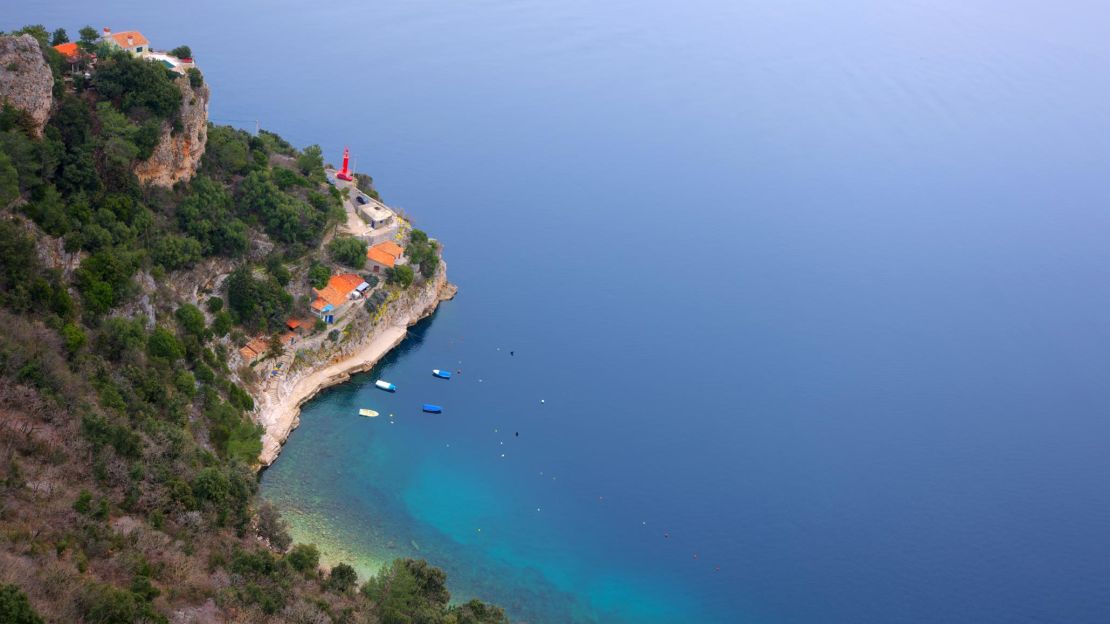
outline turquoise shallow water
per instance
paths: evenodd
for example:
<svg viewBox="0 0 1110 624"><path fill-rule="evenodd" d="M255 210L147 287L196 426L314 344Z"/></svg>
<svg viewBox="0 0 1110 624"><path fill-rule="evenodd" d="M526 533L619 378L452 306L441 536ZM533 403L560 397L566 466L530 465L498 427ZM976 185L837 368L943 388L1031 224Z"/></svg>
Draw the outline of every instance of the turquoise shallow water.
<svg viewBox="0 0 1110 624"><path fill-rule="evenodd" d="M325 393L305 406L296 444L288 444L281 457L264 475L264 492L290 519L295 539L319 543L329 562L352 561L363 576L397 556L425 557L448 570L457 597L481 596L507 606L517 618L532 622L677 621L702 609L691 595L673 594L675 581L653 577L638 568L636 550L648 543L668 541L654 523L627 522L618 501L577 493L574 461L556 449L546 431L558 428L560 418L570 418L556 388L542 400L513 391L544 381L527 367L534 360L525 354L509 355L510 349L445 337L453 321L449 302L437 316L413 329L413 336L373 371ZM606 539L606 531L627 531L626 556ZM430 362L458 371L449 382L432 378ZM384 393L372 385L379 376L400 385L397 394ZM419 411L423 401L444 404L444 415L429 415ZM356 416L360 407L371 407L383 414L375 420Z"/></svg>
<svg viewBox="0 0 1110 624"><path fill-rule="evenodd" d="M491 598L528 622L926 623L1103 622L1110 611L1109 471L1110 239L1110 77L1109 4L1092 0L946 0L892 3L875 0L548 0L268 1L167 3L7 2L0 22L141 29L159 47L190 44L214 92L210 115L218 122L273 129L300 145L320 143L335 160L349 144L357 168L373 174L383 195L443 241L459 294L376 372L401 386L396 396L368 389L369 375L318 397L261 486L296 523L298 537L320 543L330 557L363 561L418 554L448 569L453 593ZM355 416L366 405L395 413L395 424ZM450 383L434 380L429 370L449 366L464 372ZM446 406L441 417L418 412L424 401Z"/></svg>

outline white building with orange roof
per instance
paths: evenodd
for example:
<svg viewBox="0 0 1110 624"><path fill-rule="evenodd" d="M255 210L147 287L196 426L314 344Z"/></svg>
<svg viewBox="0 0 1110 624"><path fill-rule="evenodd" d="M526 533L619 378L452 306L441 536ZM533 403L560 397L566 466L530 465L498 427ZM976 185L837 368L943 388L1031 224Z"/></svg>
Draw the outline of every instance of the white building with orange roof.
<svg viewBox="0 0 1110 624"><path fill-rule="evenodd" d="M350 302L361 297L363 293L369 288L369 284L356 274L333 275L323 289L313 289L316 298L310 306L313 314L329 323L334 322L335 317L343 313Z"/></svg>
<svg viewBox="0 0 1110 624"><path fill-rule="evenodd" d="M398 264L404 264L403 249L401 246L391 241L385 241L371 247L367 250L367 260L373 273L379 273L387 269L391 269Z"/></svg>
<svg viewBox="0 0 1110 624"><path fill-rule="evenodd" d="M125 31L113 33L110 28L104 27L101 37L101 41L136 55L141 56L151 51L149 40L138 31Z"/></svg>

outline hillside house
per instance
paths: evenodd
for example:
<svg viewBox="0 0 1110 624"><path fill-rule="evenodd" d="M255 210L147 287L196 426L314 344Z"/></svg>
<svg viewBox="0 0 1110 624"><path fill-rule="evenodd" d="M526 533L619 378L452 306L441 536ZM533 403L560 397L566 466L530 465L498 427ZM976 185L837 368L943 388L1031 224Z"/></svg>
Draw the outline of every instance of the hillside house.
<svg viewBox="0 0 1110 624"><path fill-rule="evenodd" d="M369 288L369 284L356 274L333 275L323 289L313 289L316 298L310 306L313 314L329 323L334 322L335 317L341 314L352 300L360 298L365 291Z"/></svg>
<svg viewBox="0 0 1110 624"><path fill-rule="evenodd" d="M110 28L105 27L101 36L101 41L118 48L129 52L134 55L141 56L150 51L150 44L146 37L142 35L139 31L124 31L117 33L113 33Z"/></svg>
<svg viewBox="0 0 1110 624"><path fill-rule="evenodd" d="M386 241L370 247L367 251L367 258L370 268L373 273L380 273L386 269L392 269L395 265L404 263L403 252L403 248L392 241Z"/></svg>
<svg viewBox="0 0 1110 624"><path fill-rule="evenodd" d="M80 50L76 42L69 42L53 46L70 64L80 61Z"/></svg>
<svg viewBox="0 0 1110 624"><path fill-rule="evenodd" d="M248 364L262 356L268 351L268 343L263 336L259 336L249 341L247 345L239 349L240 356Z"/></svg>
<svg viewBox="0 0 1110 624"><path fill-rule="evenodd" d="M178 58L164 51L157 51L152 48L148 39L138 31L127 31L114 33L108 28L104 28L100 40L114 47L151 61L159 62L168 69L179 75L186 75L188 69L197 67L193 58Z"/></svg>

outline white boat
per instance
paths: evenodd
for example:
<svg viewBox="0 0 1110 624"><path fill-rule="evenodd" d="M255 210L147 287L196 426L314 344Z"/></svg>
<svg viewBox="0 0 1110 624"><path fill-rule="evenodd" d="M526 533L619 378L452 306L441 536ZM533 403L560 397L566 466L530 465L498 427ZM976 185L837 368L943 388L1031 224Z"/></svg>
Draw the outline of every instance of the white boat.
<svg viewBox="0 0 1110 624"><path fill-rule="evenodd" d="M396 391L396 386L393 384L387 381L379 379L374 384L379 388L391 392Z"/></svg>
<svg viewBox="0 0 1110 624"><path fill-rule="evenodd" d="M379 412L372 410L364 408L359 410L359 414L362 416L369 417L373 418L379 416Z"/></svg>
<svg viewBox="0 0 1110 624"><path fill-rule="evenodd" d="M450 379L451 375L450 371L446 370L437 369L433 369L432 372L434 376L443 379Z"/></svg>

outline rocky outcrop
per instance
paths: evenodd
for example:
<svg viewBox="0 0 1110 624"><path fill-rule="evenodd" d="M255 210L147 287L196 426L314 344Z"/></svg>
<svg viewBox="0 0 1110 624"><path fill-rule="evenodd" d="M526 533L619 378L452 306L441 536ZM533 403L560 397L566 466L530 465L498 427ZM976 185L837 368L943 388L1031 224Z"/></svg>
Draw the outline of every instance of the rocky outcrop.
<svg viewBox="0 0 1110 624"><path fill-rule="evenodd" d="M175 80L184 96L180 116L181 128L175 132L173 125L168 122L164 124L161 138L151 157L135 165L134 172L141 183L168 187L180 181L189 181L194 175L205 150L207 137L209 90L206 84L193 88L186 76Z"/></svg>
<svg viewBox="0 0 1110 624"><path fill-rule="evenodd" d="M351 323L345 327L336 326L346 337L336 345L327 340L319 349L299 351L297 358L281 377L265 376L261 386L252 388L256 406L255 420L264 427L263 448L259 458L259 466L268 466L276 459L284 442L299 423L300 406L325 388L347 381L352 374L369 370L383 357L403 341L409 327L435 312L440 302L453 298L458 289L446 279L446 264L441 262L439 270L432 280L403 292L400 297L389 302L382 317L373 322L364 310L357 310Z"/></svg>
<svg viewBox="0 0 1110 624"><path fill-rule="evenodd" d="M36 135L40 137L49 118L53 103L53 91L54 81L53 74L43 58L42 52L36 39L29 34L17 36L0 36L0 100L28 113L33 122Z"/></svg>

